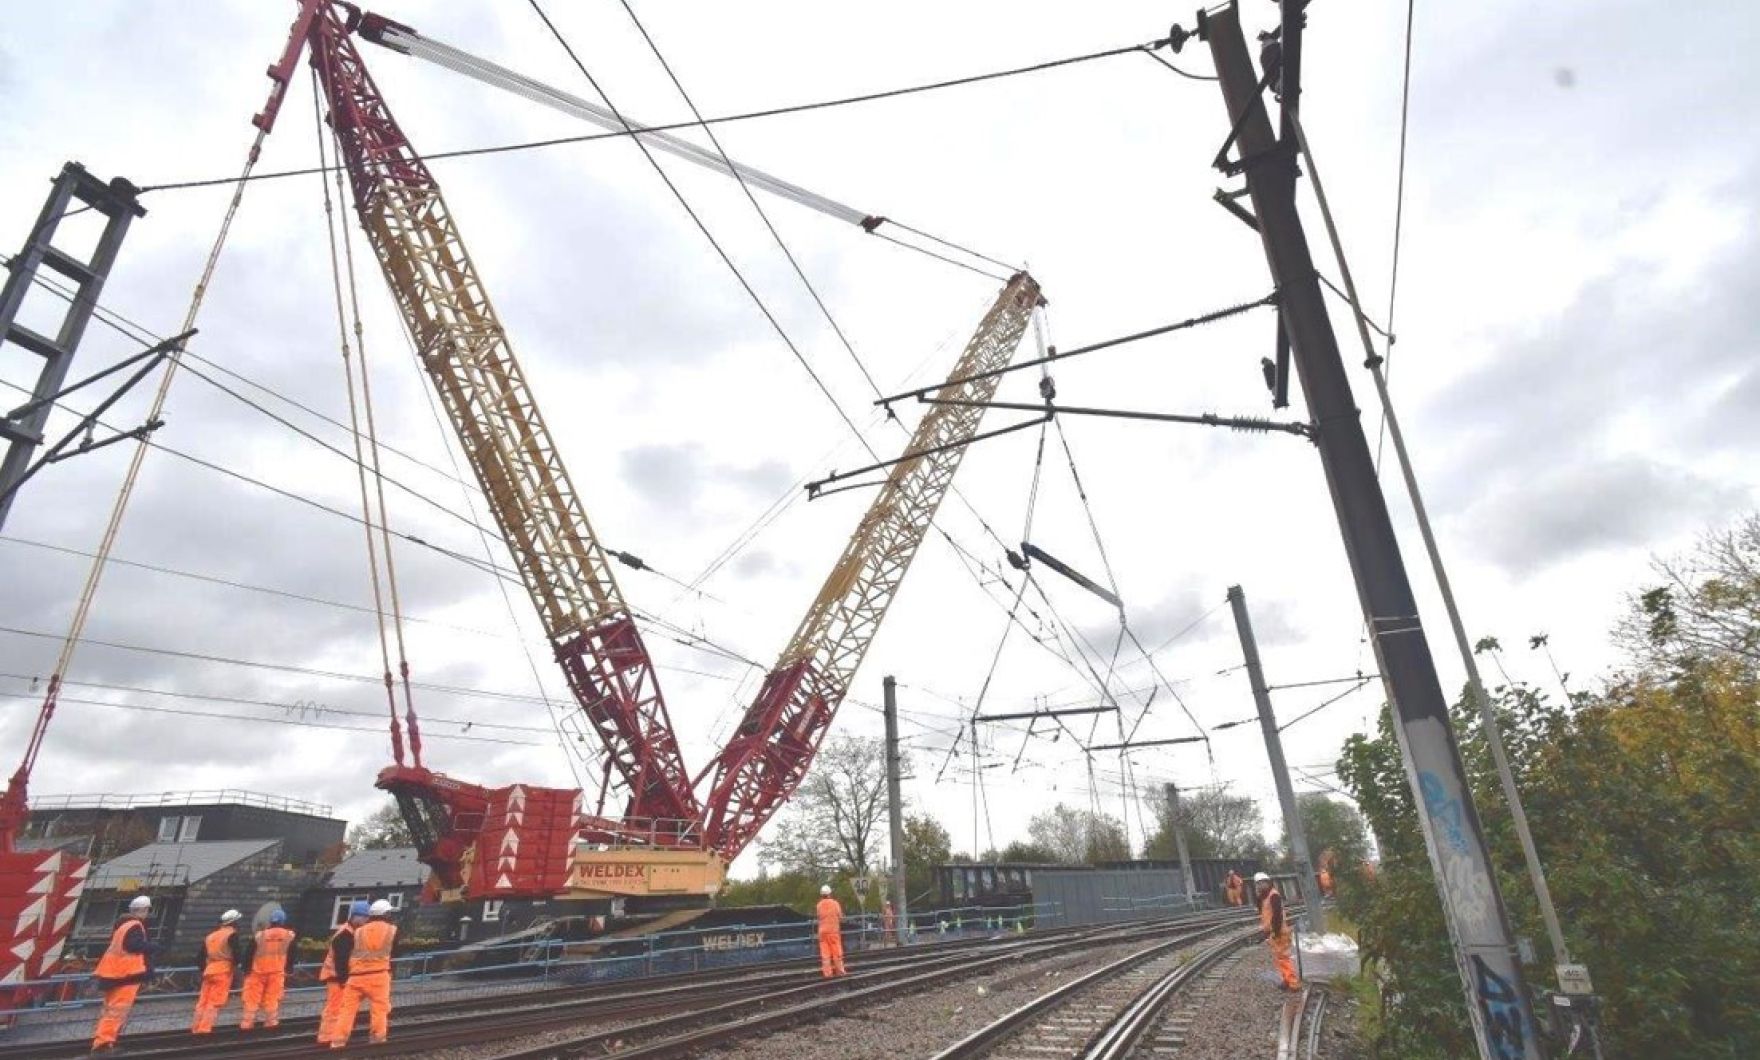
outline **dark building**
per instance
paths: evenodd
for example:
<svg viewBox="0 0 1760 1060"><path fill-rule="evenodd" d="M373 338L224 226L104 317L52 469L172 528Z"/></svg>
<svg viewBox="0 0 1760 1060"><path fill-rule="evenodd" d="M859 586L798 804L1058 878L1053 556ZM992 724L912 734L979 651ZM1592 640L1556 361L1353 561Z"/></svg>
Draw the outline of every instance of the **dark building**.
<svg viewBox="0 0 1760 1060"><path fill-rule="evenodd" d="M295 909L302 895L318 881L317 870L286 865L281 839L257 839L151 843L92 867L79 904L67 953L93 959L105 948L111 929L131 899L143 893L153 899L153 910L148 922L150 937L164 947L163 967L190 964L194 950L227 909L238 909L248 923L265 920L272 906Z"/></svg>
<svg viewBox="0 0 1760 1060"><path fill-rule="evenodd" d="M330 816L330 807L301 800L230 790L136 795L69 795L34 799L23 835L28 839L43 839L102 863L149 844L278 839L282 861L299 866L313 865L344 841L348 822ZM83 848L69 844L82 837L87 840Z"/></svg>
<svg viewBox="0 0 1760 1060"><path fill-rule="evenodd" d="M399 914L400 931L407 937L446 937L454 911L441 906L420 906L420 895L430 870L416 858L416 850L412 847L366 850L352 854L336 865L302 897L293 920L301 937L324 938L346 919L348 906L355 901L387 900Z"/></svg>

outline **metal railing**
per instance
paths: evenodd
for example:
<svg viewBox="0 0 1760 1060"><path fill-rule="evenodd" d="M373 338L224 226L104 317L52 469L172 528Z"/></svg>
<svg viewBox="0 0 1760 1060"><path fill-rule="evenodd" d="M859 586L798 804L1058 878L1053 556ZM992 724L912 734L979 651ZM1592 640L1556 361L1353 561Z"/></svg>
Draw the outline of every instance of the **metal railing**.
<svg viewBox="0 0 1760 1060"><path fill-rule="evenodd" d="M31 811L77 809L135 809L222 805L247 806L324 817L331 816L332 806L299 799L234 789L218 789L202 791L168 792L153 794L75 794L38 797L30 800Z"/></svg>
<svg viewBox="0 0 1760 1060"><path fill-rule="evenodd" d="M779 924L738 924L660 932L645 936L588 940L551 939L418 953L393 958L393 975L400 989L416 987L425 1001L530 988L535 983L545 985L621 981L725 967L763 964L817 955L815 922L797 921ZM1038 906L974 907L909 915L907 926L911 943L929 943L1000 932L1021 933L1053 923L1056 918L1043 903ZM13 998L27 998L29 1004L11 1014L14 1022L57 1021L68 1013L102 1003L89 971L14 984L7 988ZM199 987L200 970L192 966L158 968L141 994L142 1000L193 999ZM856 953L888 946L881 913L845 916L846 948ZM323 990L316 980L318 962L297 964L289 977L288 999L316 998ZM581 952L590 947L601 950L634 950L614 955Z"/></svg>

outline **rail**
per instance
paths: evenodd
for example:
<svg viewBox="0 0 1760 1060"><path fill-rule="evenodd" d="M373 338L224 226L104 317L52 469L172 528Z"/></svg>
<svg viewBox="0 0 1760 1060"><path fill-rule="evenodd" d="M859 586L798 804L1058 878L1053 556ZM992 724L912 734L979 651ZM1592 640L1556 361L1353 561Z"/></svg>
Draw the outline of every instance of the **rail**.
<svg viewBox="0 0 1760 1060"><path fill-rule="evenodd" d="M36 797L29 802L31 811L83 809L135 809L222 805L247 806L324 817L331 816L332 806L289 797L271 795L237 789L216 790L133 794L72 794Z"/></svg>

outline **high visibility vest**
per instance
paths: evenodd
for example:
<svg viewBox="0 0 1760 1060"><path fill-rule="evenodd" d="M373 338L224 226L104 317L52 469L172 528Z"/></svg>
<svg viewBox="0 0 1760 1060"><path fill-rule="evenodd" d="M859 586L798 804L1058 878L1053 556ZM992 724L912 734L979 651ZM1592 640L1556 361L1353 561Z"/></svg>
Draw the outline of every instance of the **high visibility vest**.
<svg viewBox="0 0 1760 1060"><path fill-rule="evenodd" d="M224 970L230 972L233 967L233 956L230 944L232 939L236 934L236 928L232 925L224 925L207 934L204 943L204 951L206 959L204 974Z"/></svg>
<svg viewBox="0 0 1760 1060"><path fill-rule="evenodd" d="M98 979L119 980L144 975L147 968L145 954L130 953L123 946L129 932L137 928L145 934L145 924L139 919L130 917L122 920L114 929L108 946L98 962L94 974Z"/></svg>
<svg viewBox="0 0 1760 1060"><path fill-rule="evenodd" d="M337 970L335 965L334 944L344 934L353 934L355 930L352 924L344 922L332 936L330 942L326 947L325 955L319 973L320 982L331 982L337 980Z"/></svg>
<svg viewBox="0 0 1760 1060"><path fill-rule="evenodd" d="M251 970L257 973L285 972L287 955L295 936L293 932L285 927L273 926L255 933L255 947Z"/></svg>
<svg viewBox="0 0 1760 1060"><path fill-rule="evenodd" d="M1274 936L1282 935L1288 931L1287 915L1283 907L1281 892L1273 884L1259 900L1259 908L1261 929ZM1276 914L1274 913L1272 898L1278 898Z"/></svg>
<svg viewBox="0 0 1760 1060"><path fill-rule="evenodd" d="M395 926L383 920L371 920L355 930L355 946L350 958L349 971L351 979L355 976L390 972L391 953L396 934Z"/></svg>
<svg viewBox="0 0 1760 1060"><path fill-rule="evenodd" d="M819 934L836 934L840 933L842 910L841 905L833 898L828 896L820 899L816 907Z"/></svg>

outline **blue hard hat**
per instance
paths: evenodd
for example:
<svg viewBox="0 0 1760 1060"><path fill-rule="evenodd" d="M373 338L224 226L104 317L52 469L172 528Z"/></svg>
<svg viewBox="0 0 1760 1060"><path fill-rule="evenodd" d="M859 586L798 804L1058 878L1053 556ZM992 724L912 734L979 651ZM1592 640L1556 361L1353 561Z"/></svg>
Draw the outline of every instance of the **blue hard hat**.
<svg viewBox="0 0 1760 1060"><path fill-rule="evenodd" d="M357 900L350 905L349 912L349 917L365 917L369 915L369 903L364 900Z"/></svg>
<svg viewBox="0 0 1760 1060"><path fill-rule="evenodd" d="M286 913L280 909L273 910L269 917L269 924L276 925L284 924L287 919Z"/></svg>

